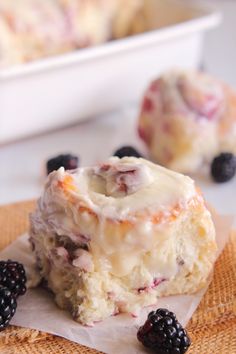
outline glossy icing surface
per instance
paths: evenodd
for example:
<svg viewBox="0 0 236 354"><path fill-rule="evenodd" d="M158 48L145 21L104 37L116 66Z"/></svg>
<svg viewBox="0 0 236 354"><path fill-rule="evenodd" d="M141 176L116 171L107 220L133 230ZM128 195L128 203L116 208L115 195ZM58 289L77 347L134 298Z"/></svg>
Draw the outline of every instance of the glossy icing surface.
<svg viewBox="0 0 236 354"><path fill-rule="evenodd" d="M168 262L163 254L158 254L155 249L164 245L172 235L167 232L165 223L172 214L178 215L181 209L185 209L194 198L200 198L196 192L193 180L186 176L168 170L145 160L130 157L121 159L112 156L106 163L96 167L80 168L74 171L66 172L62 168L50 175L46 184L45 191L38 205L38 209L34 218L34 227L58 235L67 235L76 243L88 243L93 257L93 264L92 269L103 269L117 276L124 276L128 274L142 261L154 277L169 277L177 272L176 251L171 249L167 250L170 255ZM143 255L149 252L150 256L143 260ZM86 256L86 251L83 255L84 260ZM158 273L156 266L159 262Z"/></svg>

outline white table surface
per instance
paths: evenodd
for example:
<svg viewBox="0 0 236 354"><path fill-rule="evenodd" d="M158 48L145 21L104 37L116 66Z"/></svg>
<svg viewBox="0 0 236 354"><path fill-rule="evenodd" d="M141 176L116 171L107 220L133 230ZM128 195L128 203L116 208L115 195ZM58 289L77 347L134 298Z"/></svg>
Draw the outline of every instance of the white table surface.
<svg viewBox="0 0 236 354"><path fill-rule="evenodd" d="M136 134L135 127L138 107L126 107L120 111L101 117L55 132L9 144L0 148L0 164L1 168L0 179L0 205L4 204L38 197L42 188L45 173L44 166L48 157L67 152L78 154L81 160L81 165L93 164L106 158L113 153L116 148L126 144L134 145L144 151L143 147ZM216 4L223 10L225 17L223 24L217 29L207 34L204 49L204 62L206 70L222 78L236 87L236 1L212 1L208 1ZM220 212L236 214L236 178L232 181L221 185L213 183L208 179L198 179L197 182L202 188L208 201L214 205Z"/></svg>

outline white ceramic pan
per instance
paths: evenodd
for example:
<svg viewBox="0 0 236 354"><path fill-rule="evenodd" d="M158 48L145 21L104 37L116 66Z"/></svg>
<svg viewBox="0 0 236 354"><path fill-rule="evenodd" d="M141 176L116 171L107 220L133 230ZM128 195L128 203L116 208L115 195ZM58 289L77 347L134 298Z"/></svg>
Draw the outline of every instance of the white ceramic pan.
<svg viewBox="0 0 236 354"><path fill-rule="evenodd" d="M172 67L197 67L201 61L201 51L204 32L218 24L220 20L219 13L192 4L188 1L168 0L147 0L147 12L150 28L148 32L123 39L114 41L92 48L79 50L63 55L41 60L1 71L0 76L0 144L23 137L59 127L65 125L115 109L129 102L134 102L138 100L149 80L165 69Z"/></svg>

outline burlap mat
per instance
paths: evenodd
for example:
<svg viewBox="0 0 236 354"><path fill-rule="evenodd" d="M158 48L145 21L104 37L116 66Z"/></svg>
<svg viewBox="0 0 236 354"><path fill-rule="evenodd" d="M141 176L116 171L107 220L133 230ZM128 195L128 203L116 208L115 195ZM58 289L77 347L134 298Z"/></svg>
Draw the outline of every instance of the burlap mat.
<svg viewBox="0 0 236 354"><path fill-rule="evenodd" d="M236 354L236 236L232 234L230 240L221 256L216 263L214 277L212 282L207 292L194 315L187 328L192 339L192 345L188 354ZM62 338L34 330L22 328L14 326L11 326L0 334L0 353L5 354L19 354L23 353L36 354L52 353L59 354L98 354L98 351L79 345ZM2 249L18 236L27 230L28 222L28 213L34 208L34 202L26 202L0 207L0 249Z"/></svg>

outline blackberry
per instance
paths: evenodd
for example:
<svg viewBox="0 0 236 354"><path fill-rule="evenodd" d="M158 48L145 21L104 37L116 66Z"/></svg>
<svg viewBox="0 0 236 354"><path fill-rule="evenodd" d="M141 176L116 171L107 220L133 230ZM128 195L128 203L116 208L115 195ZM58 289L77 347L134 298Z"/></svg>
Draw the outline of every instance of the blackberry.
<svg viewBox="0 0 236 354"><path fill-rule="evenodd" d="M232 153L221 153L220 155L216 156L212 162L211 167L211 174L213 178L215 181L220 183L228 181L234 177L236 170L236 159Z"/></svg>
<svg viewBox="0 0 236 354"><path fill-rule="evenodd" d="M14 297L9 289L5 287L0 287L0 331L1 331L6 328L9 323L11 319L15 313L17 305L15 297Z"/></svg>
<svg viewBox="0 0 236 354"><path fill-rule="evenodd" d="M181 325L176 318L175 314L171 312L166 309L158 309L158 310L150 312L146 321L144 325L139 328L137 335L138 340L146 347L152 349L157 354L184 354L188 349L191 343L190 339L185 329Z"/></svg>
<svg viewBox="0 0 236 354"><path fill-rule="evenodd" d="M120 158L127 156L130 157L135 157L139 158L143 156L136 150L136 149L131 146L124 146L120 148L114 152L113 156L116 156Z"/></svg>
<svg viewBox="0 0 236 354"><path fill-rule="evenodd" d="M26 290L26 277L25 270L22 264L19 263L15 261L7 260L9 261L0 261L0 285L3 286L7 287L11 292L13 296L17 297L17 296L25 294Z"/></svg>
<svg viewBox="0 0 236 354"><path fill-rule="evenodd" d="M47 166L47 174L51 173L51 172L60 168L60 167L64 167L67 170L72 170L77 168L79 163L79 160L77 156L69 154L62 154L48 160L47 163L46 168Z"/></svg>

